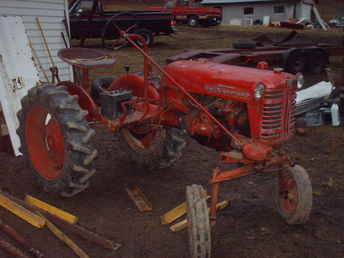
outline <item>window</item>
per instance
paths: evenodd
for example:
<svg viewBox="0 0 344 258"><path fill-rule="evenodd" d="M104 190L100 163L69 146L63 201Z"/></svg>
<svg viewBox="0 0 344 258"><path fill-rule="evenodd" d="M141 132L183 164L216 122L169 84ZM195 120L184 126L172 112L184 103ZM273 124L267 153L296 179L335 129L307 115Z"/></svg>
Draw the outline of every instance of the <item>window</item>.
<svg viewBox="0 0 344 258"><path fill-rule="evenodd" d="M244 15L253 15L254 13L254 8L252 7L245 7L244 10Z"/></svg>
<svg viewBox="0 0 344 258"><path fill-rule="evenodd" d="M284 5L277 5L279 6L274 6L274 13L277 14L281 14L285 13L285 9Z"/></svg>

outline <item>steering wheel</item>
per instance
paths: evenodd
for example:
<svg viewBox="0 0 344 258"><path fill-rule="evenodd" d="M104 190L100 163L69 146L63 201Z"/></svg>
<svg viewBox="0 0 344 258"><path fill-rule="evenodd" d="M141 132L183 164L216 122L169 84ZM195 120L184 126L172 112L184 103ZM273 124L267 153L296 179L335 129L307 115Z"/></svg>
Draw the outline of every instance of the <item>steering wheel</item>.
<svg viewBox="0 0 344 258"><path fill-rule="evenodd" d="M127 15L132 17L134 20L138 17L137 16L135 13L131 12L121 12L112 16L106 23L103 29L102 34L102 45L105 49L106 47L105 43L106 35L106 34L110 26L115 27L118 31L119 34L123 33L121 32L128 33L137 26L137 23L133 24L135 25L130 26L126 29L123 29L117 24L116 19L120 17L121 16ZM120 36L121 38L121 35Z"/></svg>

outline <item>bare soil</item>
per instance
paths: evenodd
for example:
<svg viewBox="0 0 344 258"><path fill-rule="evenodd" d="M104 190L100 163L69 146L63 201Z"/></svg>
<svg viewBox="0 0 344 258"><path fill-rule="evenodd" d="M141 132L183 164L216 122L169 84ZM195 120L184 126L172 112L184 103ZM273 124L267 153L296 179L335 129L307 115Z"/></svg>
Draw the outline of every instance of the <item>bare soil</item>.
<svg viewBox="0 0 344 258"><path fill-rule="evenodd" d="M0 184L1 188L20 198L26 194L30 194L79 216L81 224L123 245L118 251L110 252L87 242L73 234L69 234L91 257L102 258L168 258L189 257L188 253L187 232L172 233L167 226L160 224L160 216L185 200L185 186L192 184L201 184L206 187L213 168L217 165L217 153L199 145L191 139L182 159L175 167L151 173L142 169L137 169L126 161L126 154L119 149L117 136L98 129L95 143L100 155L96 162L98 173L93 179L91 187L81 194L70 199L65 199L41 192L34 184L35 179L30 169L26 167L23 158L16 158L4 153L0 154ZM283 258L295 257L324 258L344 258L344 165L343 161L344 145L344 128L323 127L308 129L305 136L297 136L287 144L288 149L296 158L297 162L307 169L312 179L314 194L314 207L309 221L306 225L288 226L273 208L271 189L275 183L274 175L256 175L226 183L221 186L221 199L232 200L232 206L219 213L213 236L214 257L236 258L240 257ZM238 32L181 28L182 32L174 38L160 38L151 51L160 63L164 63L166 57L180 52L188 48L207 48L228 46L234 38L246 38L253 35L243 32ZM37 229L19 219L0 207L0 218L15 228L31 240L34 246L40 249L50 258L77 257L46 229ZM135 64L143 59L130 48L111 53L119 57L119 64L116 70L94 72L93 77L123 72L122 65L130 62L133 71L140 71L141 67ZM152 212L140 213L128 196L125 188L134 185L140 187L154 206ZM337 41L336 36L329 34L325 41ZM0 257L10 257L0 249ZM1 231L0 238L8 238Z"/></svg>

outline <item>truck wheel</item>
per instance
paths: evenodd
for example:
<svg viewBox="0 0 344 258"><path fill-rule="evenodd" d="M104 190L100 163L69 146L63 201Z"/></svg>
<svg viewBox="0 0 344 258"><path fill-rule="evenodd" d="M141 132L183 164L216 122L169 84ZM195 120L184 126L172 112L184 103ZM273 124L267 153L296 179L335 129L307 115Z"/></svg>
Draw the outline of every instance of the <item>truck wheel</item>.
<svg viewBox="0 0 344 258"><path fill-rule="evenodd" d="M128 158L131 162L139 167L143 167L149 170L161 169L169 167L176 163L181 158L183 150L186 146L186 142L180 130L175 128L163 128L143 130L138 128L132 129L123 128L121 131L120 144L121 149L127 154Z"/></svg>
<svg viewBox="0 0 344 258"><path fill-rule="evenodd" d="M327 54L322 52L323 51L312 51L309 58L310 59L309 64L309 71L314 74L318 74L323 72L328 64L328 58Z"/></svg>
<svg viewBox="0 0 344 258"><path fill-rule="evenodd" d="M95 133L94 129L90 129L85 119L87 112L82 110L77 102L77 98L68 94L63 86L46 85L32 88L22 100L22 110L18 113L18 117L20 124L17 132L21 140L21 148L20 150L28 163L33 169L39 183L45 191L52 192L57 192L66 197L72 196L82 191L88 187L90 177L94 175L95 171L93 167L93 162L97 155L97 151L90 145L90 139Z"/></svg>
<svg viewBox="0 0 344 258"><path fill-rule="evenodd" d="M195 27L198 26L199 22L198 17L196 16L191 16L187 19L189 20L187 21L189 26L191 27Z"/></svg>
<svg viewBox="0 0 344 258"><path fill-rule="evenodd" d="M135 31L134 32L134 33L140 35L145 39L146 43L148 46L152 46L154 42L154 38L153 34L150 30L146 29L139 29ZM138 42L141 47L141 42Z"/></svg>
<svg viewBox="0 0 344 258"><path fill-rule="evenodd" d="M288 56L287 60L286 67L285 66L286 71L294 74L301 72L304 72L306 67L307 62L307 58L306 54L305 54L300 51L294 51Z"/></svg>
<svg viewBox="0 0 344 258"><path fill-rule="evenodd" d="M280 215L285 219L288 224L301 224L305 223L308 219L312 208L312 187L310 179L308 174L304 168L298 165L296 165L280 172L278 180L273 194L276 208Z"/></svg>
<svg viewBox="0 0 344 258"><path fill-rule="evenodd" d="M211 258L211 232L208 207L206 202L207 194L203 187L199 185L193 185L191 186L187 186L186 191L187 214L188 226L188 232L189 242L190 254L192 258Z"/></svg>

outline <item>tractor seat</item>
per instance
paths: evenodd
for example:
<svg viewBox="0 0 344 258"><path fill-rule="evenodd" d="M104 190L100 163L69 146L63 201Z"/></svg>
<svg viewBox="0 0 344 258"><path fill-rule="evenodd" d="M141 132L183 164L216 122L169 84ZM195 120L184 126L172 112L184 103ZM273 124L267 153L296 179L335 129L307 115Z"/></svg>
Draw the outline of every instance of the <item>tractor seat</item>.
<svg viewBox="0 0 344 258"><path fill-rule="evenodd" d="M104 52L98 50L86 48L64 48L66 49L61 49L58 53L59 58L71 65L84 69L87 69L103 67L109 67L115 65L117 58L106 55Z"/></svg>

